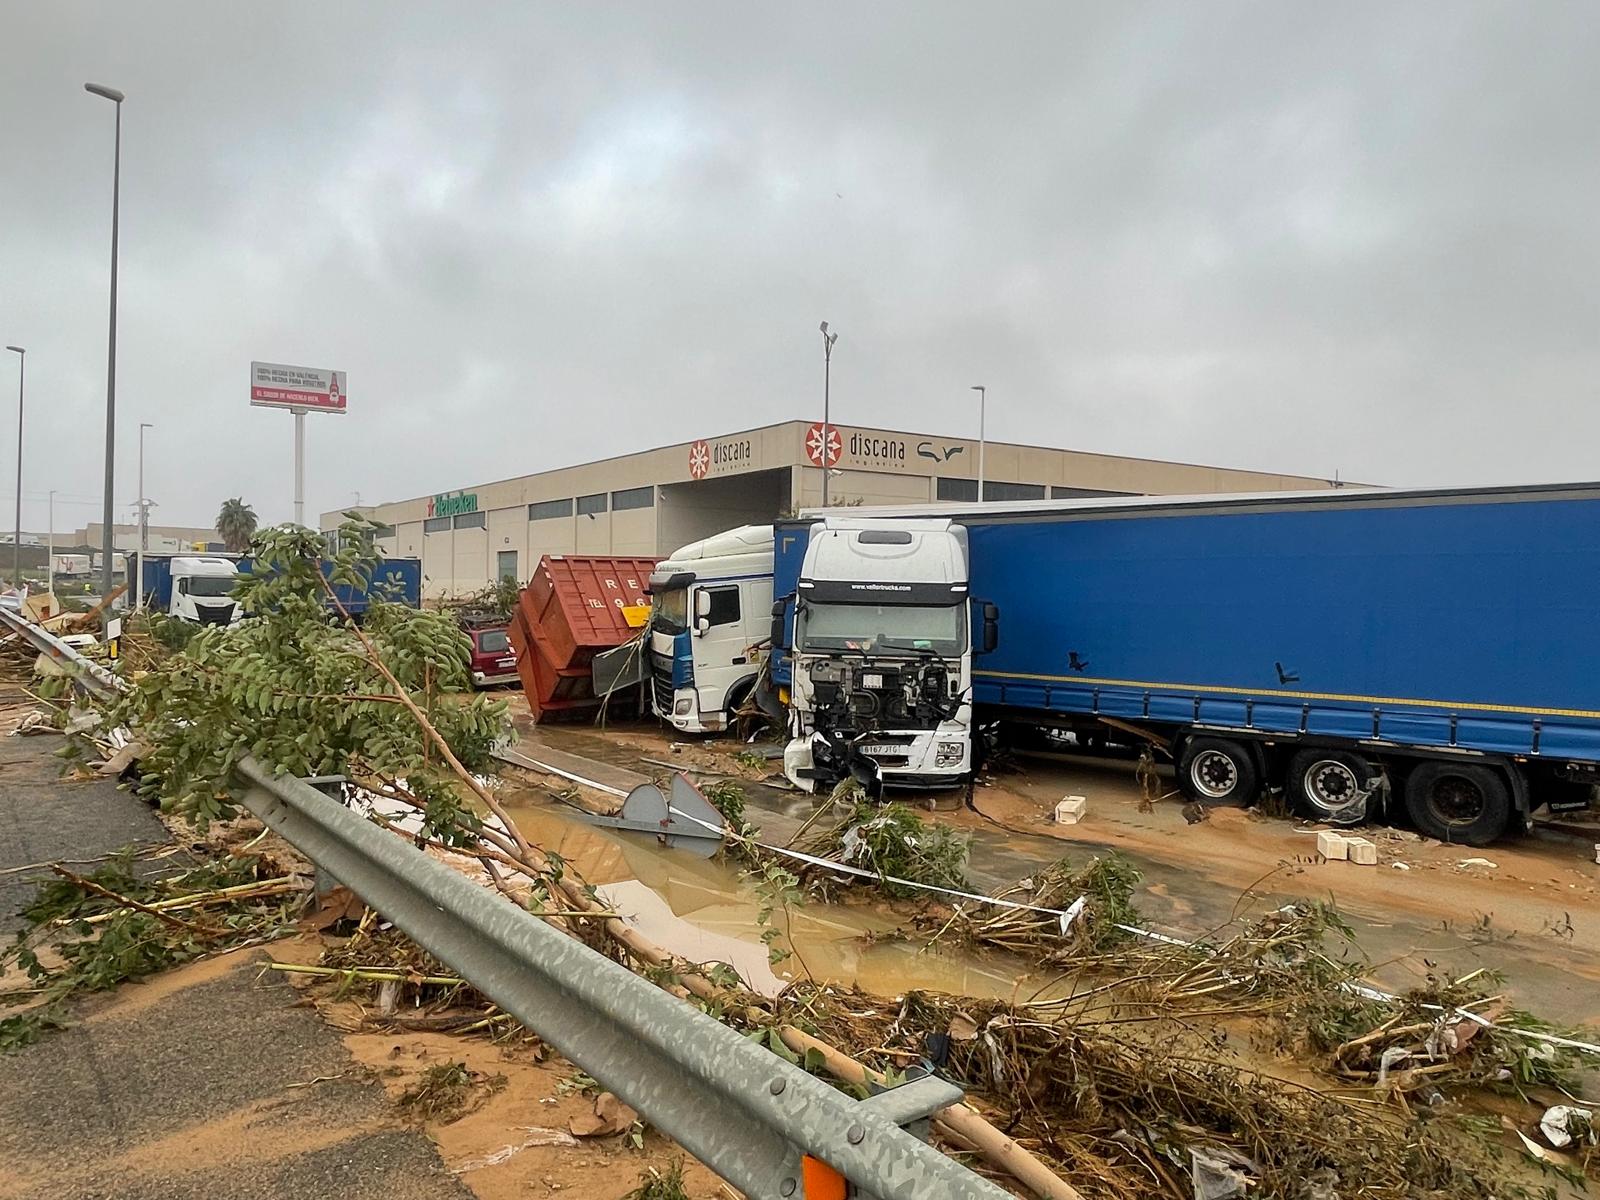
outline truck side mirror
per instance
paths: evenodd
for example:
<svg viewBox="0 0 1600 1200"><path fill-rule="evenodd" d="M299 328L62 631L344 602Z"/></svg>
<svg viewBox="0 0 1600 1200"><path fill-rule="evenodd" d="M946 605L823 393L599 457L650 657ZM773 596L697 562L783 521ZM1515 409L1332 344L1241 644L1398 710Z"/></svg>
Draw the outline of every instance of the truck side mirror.
<svg viewBox="0 0 1600 1200"><path fill-rule="evenodd" d="M786 614L789 597L785 596L775 599L771 608L771 621L770 644L774 651L780 650L784 645L784 636L785 632L784 621Z"/></svg>
<svg viewBox="0 0 1600 1200"><path fill-rule="evenodd" d="M187 595L189 591L189 581L187 577L180 577L177 583L177 590L180 594Z"/></svg>
<svg viewBox="0 0 1600 1200"><path fill-rule="evenodd" d="M998 647L998 631L999 611L998 606L991 602L980 602L981 618L980 653L991 653Z"/></svg>
<svg viewBox="0 0 1600 1200"><path fill-rule="evenodd" d="M696 636L704 636L708 631L710 627L709 617L705 615L699 615L695 617L694 628L694 632Z"/></svg>
<svg viewBox="0 0 1600 1200"><path fill-rule="evenodd" d="M711 596L709 591L702 589L696 591L694 597L694 614L697 619L709 617L711 609Z"/></svg>

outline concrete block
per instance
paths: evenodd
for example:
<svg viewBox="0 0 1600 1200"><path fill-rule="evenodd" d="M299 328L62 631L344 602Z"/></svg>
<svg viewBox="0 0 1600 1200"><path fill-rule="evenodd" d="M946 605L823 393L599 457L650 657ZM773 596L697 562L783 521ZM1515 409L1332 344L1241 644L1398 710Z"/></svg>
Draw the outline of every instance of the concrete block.
<svg viewBox="0 0 1600 1200"><path fill-rule="evenodd" d="M1348 858L1347 840L1343 835L1331 830L1318 831L1317 838L1317 850L1326 860L1344 860Z"/></svg>
<svg viewBox="0 0 1600 1200"><path fill-rule="evenodd" d="M1346 838L1347 850L1349 861L1358 865L1376 865L1378 858L1376 844L1364 838L1358 837Z"/></svg>
<svg viewBox="0 0 1600 1200"><path fill-rule="evenodd" d="M1056 823L1074 824L1081 820L1086 813L1087 802L1086 797L1078 795L1069 795L1055 806L1054 814Z"/></svg>

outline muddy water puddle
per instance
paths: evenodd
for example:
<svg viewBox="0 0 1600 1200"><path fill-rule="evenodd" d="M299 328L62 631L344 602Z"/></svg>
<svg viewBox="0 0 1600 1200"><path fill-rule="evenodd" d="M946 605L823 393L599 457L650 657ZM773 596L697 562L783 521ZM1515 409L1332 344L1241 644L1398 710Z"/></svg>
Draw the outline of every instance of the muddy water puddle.
<svg viewBox="0 0 1600 1200"><path fill-rule="evenodd" d="M538 789L513 789L501 792L499 800L530 841L558 853L595 887L599 896L645 936L691 962L728 962L755 992L773 996L788 982L808 976L819 982L858 986L877 995L897 995L916 988L986 998L1025 997L1049 981L1022 962L1005 956L945 951L897 938L895 918L875 909L812 902L774 913L771 922L793 955L775 967L770 964L757 915L764 903L735 865L660 845L653 837L594 827L565 814Z"/></svg>

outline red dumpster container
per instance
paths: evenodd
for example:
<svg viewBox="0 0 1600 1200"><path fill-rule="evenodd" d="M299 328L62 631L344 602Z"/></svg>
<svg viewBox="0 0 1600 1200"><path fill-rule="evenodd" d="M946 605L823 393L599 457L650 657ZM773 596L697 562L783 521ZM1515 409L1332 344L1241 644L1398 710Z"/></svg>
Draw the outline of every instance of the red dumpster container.
<svg viewBox="0 0 1600 1200"><path fill-rule="evenodd" d="M649 604L644 590L657 559L586 556L545 556L520 594L509 634L517 655L518 672L535 721L559 713L580 712L598 705L589 668L595 654L626 642L640 632L627 623L623 608Z"/></svg>

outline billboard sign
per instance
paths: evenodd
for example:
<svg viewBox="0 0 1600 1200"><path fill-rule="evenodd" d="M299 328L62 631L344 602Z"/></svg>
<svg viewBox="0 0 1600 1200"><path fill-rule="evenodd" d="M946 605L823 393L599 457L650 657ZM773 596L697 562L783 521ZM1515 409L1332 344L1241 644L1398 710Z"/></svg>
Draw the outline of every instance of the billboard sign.
<svg viewBox="0 0 1600 1200"><path fill-rule="evenodd" d="M338 412L346 411L346 376L344 372L260 362L251 362L251 405L256 406Z"/></svg>

